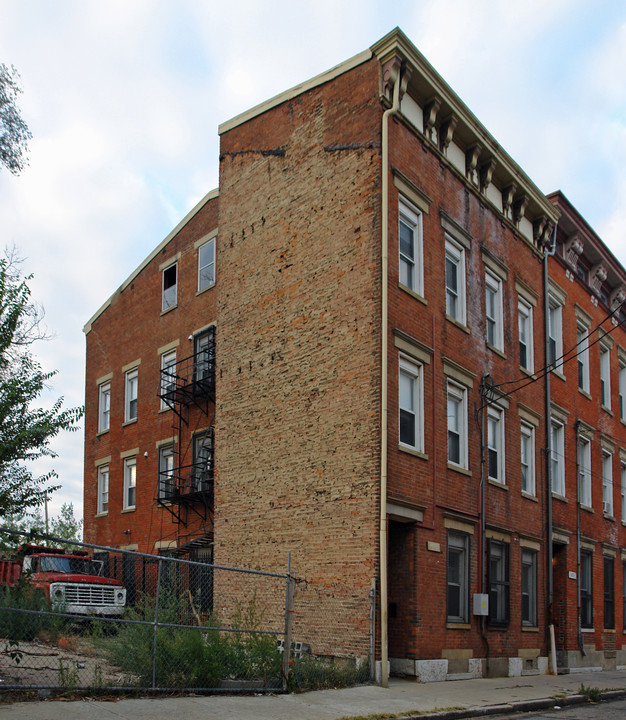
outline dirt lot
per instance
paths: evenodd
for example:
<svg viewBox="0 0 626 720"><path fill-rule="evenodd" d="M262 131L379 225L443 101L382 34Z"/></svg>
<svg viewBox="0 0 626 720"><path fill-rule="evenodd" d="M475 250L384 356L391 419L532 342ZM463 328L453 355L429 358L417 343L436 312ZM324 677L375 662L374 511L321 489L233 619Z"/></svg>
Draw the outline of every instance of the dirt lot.
<svg viewBox="0 0 626 720"><path fill-rule="evenodd" d="M81 637L71 636L52 641L35 640L30 642L20 642L17 647L0 638L0 693L3 689L32 687L43 688L60 688L71 690L76 688L103 687L122 687L134 684L131 677L118 668L106 662L96 648Z"/></svg>

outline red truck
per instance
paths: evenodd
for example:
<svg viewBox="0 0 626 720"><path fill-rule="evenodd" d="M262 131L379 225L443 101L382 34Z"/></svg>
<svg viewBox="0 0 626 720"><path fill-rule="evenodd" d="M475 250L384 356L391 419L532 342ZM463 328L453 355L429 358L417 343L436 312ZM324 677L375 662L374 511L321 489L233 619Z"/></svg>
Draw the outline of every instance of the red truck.
<svg viewBox="0 0 626 720"><path fill-rule="evenodd" d="M22 545L18 552L18 560L0 560L0 585L14 586L23 573L31 586L44 590L54 610L80 616L104 616L115 617L122 616L126 602L126 590L120 581L102 576L103 563L90 557L83 551L70 551L33 545Z"/></svg>

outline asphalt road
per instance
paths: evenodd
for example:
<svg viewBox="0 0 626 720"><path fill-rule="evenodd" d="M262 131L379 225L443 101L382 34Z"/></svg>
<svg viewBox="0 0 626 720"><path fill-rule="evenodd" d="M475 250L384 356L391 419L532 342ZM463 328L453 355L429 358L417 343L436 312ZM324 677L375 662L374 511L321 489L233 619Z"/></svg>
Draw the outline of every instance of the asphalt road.
<svg viewBox="0 0 626 720"><path fill-rule="evenodd" d="M515 718L522 720L624 720L626 717L626 700L622 699L616 701L585 704L558 709L512 715L493 716L493 720L511 720ZM484 716L475 716L478 717L484 718Z"/></svg>

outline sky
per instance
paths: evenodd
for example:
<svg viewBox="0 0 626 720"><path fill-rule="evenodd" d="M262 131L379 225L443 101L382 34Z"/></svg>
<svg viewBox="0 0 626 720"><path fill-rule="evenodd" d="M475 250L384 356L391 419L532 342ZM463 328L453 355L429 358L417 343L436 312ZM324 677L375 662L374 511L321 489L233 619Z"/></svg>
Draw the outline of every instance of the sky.
<svg viewBox="0 0 626 720"><path fill-rule="evenodd" d="M32 133L28 166L18 178L0 167L0 246L17 248L35 300L44 307L50 339L33 347L45 370L58 370L42 403L48 404L61 395L67 407L84 404L85 322L203 196L218 185L219 124L265 100L364 51L398 25L496 139L545 194L560 188L624 266L626 260L626 4L620 0L527 0L517 3L487 0L317 0L313 1L197 0L0 0L0 62L18 68L23 89L18 105ZM63 502L71 502L82 517L83 432L60 435L52 444L59 457L38 466L40 473L55 468L63 488L51 497L51 514L56 514Z"/></svg>

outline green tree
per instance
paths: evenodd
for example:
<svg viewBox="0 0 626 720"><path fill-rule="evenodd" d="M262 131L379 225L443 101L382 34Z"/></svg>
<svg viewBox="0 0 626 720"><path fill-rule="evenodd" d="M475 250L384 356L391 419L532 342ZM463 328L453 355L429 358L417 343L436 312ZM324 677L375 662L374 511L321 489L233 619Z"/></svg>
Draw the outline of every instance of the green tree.
<svg viewBox="0 0 626 720"><path fill-rule="evenodd" d="M59 515L51 519L50 523L50 534L56 537L68 540L82 542L82 531L83 521L76 518L74 512L73 503L69 503L63 503Z"/></svg>
<svg viewBox="0 0 626 720"><path fill-rule="evenodd" d="M31 354L31 344L44 337L41 328L41 312L31 300L28 284L30 277L22 277L18 263L11 257L0 259L0 516L21 515L29 509L43 504L46 494L58 488L49 485L58 475L53 471L37 477L31 463L43 457L57 457L49 442L62 430L75 431L83 412L82 408L64 409L62 397L47 409L40 406L40 396L56 372L45 372Z"/></svg>
<svg viewBox="0 0 626 720"><path fill-rule="evenodd" d="M6 167L12 174L18 175L27 163L26 153L28 148L28 142L32 136L18 109L16 99L22 89L19 83L19 74L14 66L10 66L0 63L0 163Z"/></svg>

